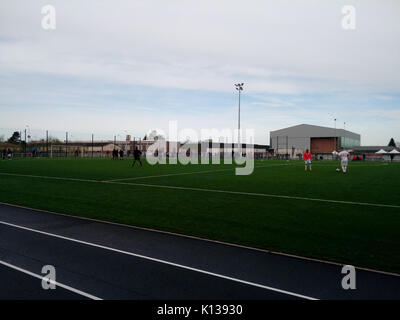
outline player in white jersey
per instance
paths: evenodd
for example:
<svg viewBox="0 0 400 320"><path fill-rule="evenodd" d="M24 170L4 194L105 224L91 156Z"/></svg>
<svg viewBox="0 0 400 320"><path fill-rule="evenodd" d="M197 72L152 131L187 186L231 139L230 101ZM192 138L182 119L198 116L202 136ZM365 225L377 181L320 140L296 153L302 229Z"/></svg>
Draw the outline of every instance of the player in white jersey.
<svg viewBox="0 0 400 320"><path fill-rule="evenodd" d="M347 171L348 160L350 156L349 152L345 150L343 149L345 148L341 148L341 152L338 155L341 160L341 165L343 173L346 173Z"/></svg>

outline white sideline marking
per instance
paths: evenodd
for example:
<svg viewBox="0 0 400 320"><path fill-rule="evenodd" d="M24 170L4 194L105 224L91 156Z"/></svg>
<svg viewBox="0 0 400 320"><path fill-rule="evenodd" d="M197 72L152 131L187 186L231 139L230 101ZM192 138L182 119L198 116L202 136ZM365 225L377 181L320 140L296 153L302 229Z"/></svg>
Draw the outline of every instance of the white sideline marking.
<svg viewBox="0 0 400 320"><path fill-rule="evenodd" d="M63 236L42 231L21 226L1 221L0 220L0 224L1 224L45 235L57 238L74 242L86 245L111 251L131 256L176 267L200 273L224 279L248 285L272 291L305 299L310 300L319 300L315 298L280 289L267 286L256 283L235 278L216 273L211 272L200 269L187 266L151 257L117 249L105 246L84 241ZM35 275L41 279L44 278L36 275Z"/></svg>
<svg viewBox="0 0 400 320"><path fill-rule="evenodd" d="M105 181L84 179L43 176L30 175L7 173L0 173L0 175L18 176L25 177L48 179L83 182L111 184L124 185L137 186L158 188L162 188L178 190L184 190L205 192L222 193L227 194L242 195L264 197L309 201L313 201L322 202L343 204L352 205L371 206L375 207L400 208L400 205L385 204L373 203L359 202L340 200L323 199L293 196L270 194L256 193L236 191L223 190L213 189L207 189L191 187L184 187L164 185L148 184L137 183L119 182Z"/></svg>
<svg viewBox="0 0 400 320"><path fill-rule="evenodd" d="M389 166L389 164L388 163L385 163L381 164L351 164L353 165L347 167L351 168L366 167L372 167ZM316 162L312 162L312 165L319 167L330 167L339 166L340 168L341 164L340 163L334 164L324 164ZM292 165L300 166L304 166L304 164L294 164Z"/></svg>
<svg viewBox="0 0 400 320"><path fill-rule="evenodd" d="M94 300L102 300L102 299L69 286L58 282L48 278L45 279L50 282L50 283L65 289L91 299ZM42 280L46 277L34 273L22 268L16 266L1 260L0 259L0 264L31 276L37 278L41 280Z"/></svg>
<svg viewBox="0 0 400 320"><path fill-rule="evenodd" d="M229 168L229 169L209 170L198 171L190 172L179 173L175 173L160 175L146 176L142 176L127 178L115 179L109 180L105 180L102 182L113 182L130 180L134 180L150 178L166 177L171 176L187 175L196 174L207 173L214 172L233 171L236 169L234 168ZM286 166L289 164L271 164L273 165L261 166L255 166L255 168L260 168L278 166Z"/></svg>
<svg viewBox="0 0 400 320"><path fill-rule="evenodd" d="M321 199L317 198L311 198L295 196L291 196L270 194L256 193L235 191L212 189L207 189L191 187L185 187L162 185L135 183L111 182L105 182L103 183L116 184L120 184L138 186L148 187L163 188L181 190L185 190L207 192L222 193L229 194L242 195L255 196L277 198L289 199L310 201L325 202L334 203L355 205L370 206L383 207L396 208L400 208L400 205L381 204L361 202L356 202L340 200Z"/></svg>
<svg viewBox="0 0 400 320"><path fill-rule="evenodd" d="M6 173L1 173L0 171L0 175L17 176L23 177L40 178L46 179L63 180L69 181L86 182L95 182L102 183L102 181L96 180L85 179L73 178L60 177L50 176L46 176L30 175L24 174Z"/></svg>

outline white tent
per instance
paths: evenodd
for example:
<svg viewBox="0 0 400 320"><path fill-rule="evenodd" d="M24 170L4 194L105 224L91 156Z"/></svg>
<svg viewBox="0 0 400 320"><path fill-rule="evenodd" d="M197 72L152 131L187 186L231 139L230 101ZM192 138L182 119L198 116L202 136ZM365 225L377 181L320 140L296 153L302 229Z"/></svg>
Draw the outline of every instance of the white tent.
<svg viewBox="0 0 400 320"><path fill-rule="evenodd" d="M378 151L374 153L379 154L386 154L387 152L385 150L381 149Z"/></svg>
<svg viewBox="0 0 400 320"><path fill-rule="evenodd" d="M392 150L385 155L386 157L386 159L384 160L391 161L400 161L400 152L395 149Z"/></svg>

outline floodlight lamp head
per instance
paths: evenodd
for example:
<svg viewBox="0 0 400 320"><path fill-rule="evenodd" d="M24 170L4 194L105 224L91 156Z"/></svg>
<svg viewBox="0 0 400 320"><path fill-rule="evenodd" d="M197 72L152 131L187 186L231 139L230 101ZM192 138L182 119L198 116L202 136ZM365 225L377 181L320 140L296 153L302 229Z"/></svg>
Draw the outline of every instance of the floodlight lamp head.
<svg viewBox="0 0 400 320"><path fill-rule="evenodd" d="M240 91L238 92L243 91L243 87L244 83L237 83L239 84L235 84L236 90Z"/></svg>

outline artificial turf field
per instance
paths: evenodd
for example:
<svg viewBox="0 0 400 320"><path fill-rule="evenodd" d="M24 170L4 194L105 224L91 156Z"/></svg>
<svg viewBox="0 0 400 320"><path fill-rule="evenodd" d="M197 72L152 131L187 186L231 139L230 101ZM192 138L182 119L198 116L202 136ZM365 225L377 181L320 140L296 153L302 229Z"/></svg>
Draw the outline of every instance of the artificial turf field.
<svg viewBox="0 0 400 320"><path fill-rule="evenodd" d="M143 167L130 167L131 160L90 159L74 158L68 159L24 158L0 161L0 202L19 205L73 215L174 232L292 254L392 272L400 273L400 163L350 162L347 174L337 173L338 162L313 161L313 172L305 172L303 161L276 161L272 160L256 161L253 174L248 176L235 176L233 165L150 165L143 161Z"/></svg>

